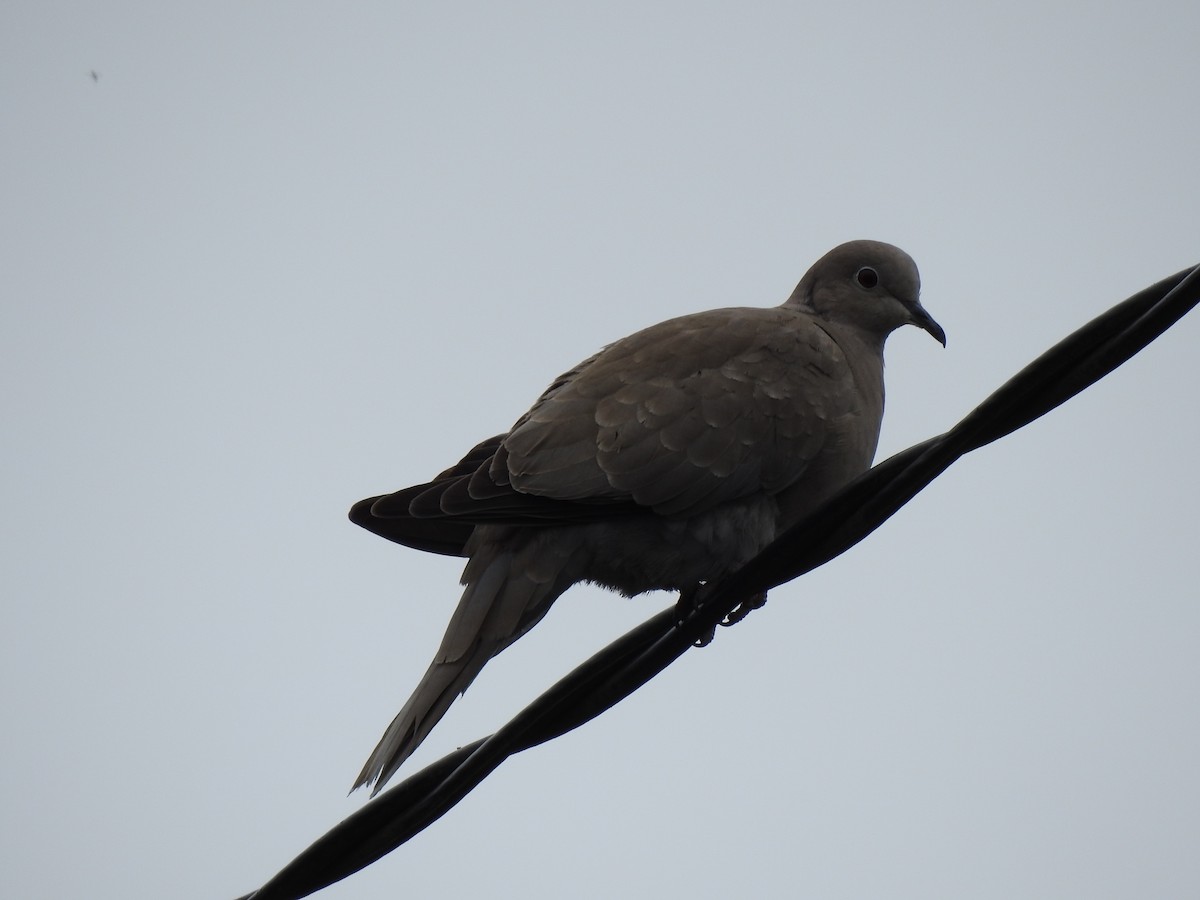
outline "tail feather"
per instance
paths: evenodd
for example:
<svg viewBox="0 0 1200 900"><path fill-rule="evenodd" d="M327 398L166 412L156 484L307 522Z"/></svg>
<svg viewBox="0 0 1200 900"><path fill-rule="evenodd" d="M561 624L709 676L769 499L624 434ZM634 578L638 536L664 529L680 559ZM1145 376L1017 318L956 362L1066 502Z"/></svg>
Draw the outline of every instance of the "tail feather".
<svg viewBox="0 0 1200 900"><path fill-rule="evenodd" d="M552 584L533 580L514 568L512 553L501 553L486 563L479 577L469 582L451 620L437 653L414 692L391 723L359 774L352 790L373 784L372 796L378 793L390 778L423 741L457 698L464 693L489 660L530 629L540 620L561 591Z"/></svg>

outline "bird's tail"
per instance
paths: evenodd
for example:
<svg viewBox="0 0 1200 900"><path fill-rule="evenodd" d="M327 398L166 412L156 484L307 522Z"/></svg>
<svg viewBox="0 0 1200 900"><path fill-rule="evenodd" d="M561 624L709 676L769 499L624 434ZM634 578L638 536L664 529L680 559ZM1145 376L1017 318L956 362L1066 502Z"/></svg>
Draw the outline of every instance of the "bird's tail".
<svg viewBox="0 0 1200 900"><path fill-rule="evenodd" d="M474 557L465 572L466 588L448 626L437 654L408 701L391 723L355 781L353 789L373 784L373 797L423 741L459 695L463 694L487 662L538 623L563 589L554 580L540 581L514 564L514 553L504 551L486 559Z"/></svg>

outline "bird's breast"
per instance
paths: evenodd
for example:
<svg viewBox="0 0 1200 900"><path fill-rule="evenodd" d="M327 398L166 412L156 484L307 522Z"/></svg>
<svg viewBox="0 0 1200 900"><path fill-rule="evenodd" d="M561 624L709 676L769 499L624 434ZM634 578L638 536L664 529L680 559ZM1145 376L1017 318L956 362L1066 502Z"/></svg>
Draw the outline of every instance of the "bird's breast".
<svg viewBox="0 0 1200 900"><path fill-rule="evenodd" d="M573 564L573 580L593 582L630 596L654 589L679 590L714 579L739 568L765 548L775 538L778 506L774 498L765 494L720 505L708 511L689 517L650 517L576 526L579 549Z"/></svg>

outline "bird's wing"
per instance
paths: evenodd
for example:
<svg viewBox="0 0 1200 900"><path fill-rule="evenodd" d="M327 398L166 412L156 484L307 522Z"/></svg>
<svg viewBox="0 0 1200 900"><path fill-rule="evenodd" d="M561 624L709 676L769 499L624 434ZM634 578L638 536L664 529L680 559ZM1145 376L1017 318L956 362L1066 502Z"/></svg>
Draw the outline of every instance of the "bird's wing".
<svg viewBox="0 0 1200 900"><path fill-rule="evenodd" d="M795 309L722 309L679 318L645 330L607 348L547 391L506 437L488 472L496 482L506 479L520 493L562 500L629 500L662 516L693 515L725 502L761 492L775 494L799 478L824 445L830 425L855 409L855 385L840 347L810 315Z"/></svg>
<svg viewBox="0 0 1200 900"><path fill-rule="evenodd" d="M456 464L439 474L429 483L416 486L394 494L366 498L353 505L348 515L352 522L386 539L421 550L446 555L461 556L466 542L474 528L474 523L446 518L434 519L413 517L409 515L384 517L372 514L371 510L376 502L394 496L396 506L405 505L399 498L407 494L418 494L429 488L472 474L480 465L488 463L506 435L497 435L479 443Z"/></svg>
<svg viewBox="0 0 1200 900"><path fill-rule="evenodd" d="M633 515L688 516L754 493L777 493L798 480L824 445L831 430L859 412L858 392L841 348L809 314L792 308L712 310L660 323L613 344L556 380L506 436L485 442L435 481L357 504L359 524L399 542L420 547L419 541L461 548L466 526L484 522L524 525L568 524ZM394 524L374 527L380 518Z"/></svg>

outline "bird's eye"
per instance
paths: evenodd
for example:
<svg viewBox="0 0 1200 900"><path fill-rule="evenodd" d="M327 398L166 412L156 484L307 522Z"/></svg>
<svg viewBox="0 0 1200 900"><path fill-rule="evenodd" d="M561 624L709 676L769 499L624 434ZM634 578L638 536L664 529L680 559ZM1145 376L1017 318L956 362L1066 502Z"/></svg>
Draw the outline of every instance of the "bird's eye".
<svg viewBox="0 0 1200 900"><path fill-rule="evenodd" d="M876 270L870 267L862 267L855 273L855 279L860 286L866 289L872 289L878 285L879 281L879 276Z"/></svg>

